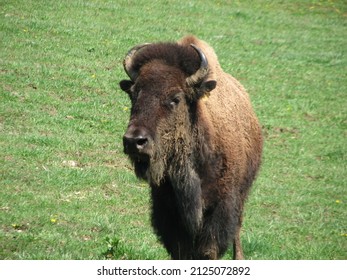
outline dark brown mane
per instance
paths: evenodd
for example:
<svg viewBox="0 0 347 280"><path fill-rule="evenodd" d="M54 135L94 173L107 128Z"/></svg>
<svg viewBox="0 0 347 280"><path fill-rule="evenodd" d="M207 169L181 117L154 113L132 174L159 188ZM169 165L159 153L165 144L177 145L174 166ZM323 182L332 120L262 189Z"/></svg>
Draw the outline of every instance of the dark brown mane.
<svg viewBox="0 0 347 280"><path fill-rule="evenodd" d="M200 65L200 59L197 53L192 47L179 45L176 43L158 43L156 44L152 44L140 50L136 54L132 63L132 67L137 73L141 68L142 66L153 60L160 60L169 66L173 66L178 68L184 72L189 76L196 72Z"/></svg>

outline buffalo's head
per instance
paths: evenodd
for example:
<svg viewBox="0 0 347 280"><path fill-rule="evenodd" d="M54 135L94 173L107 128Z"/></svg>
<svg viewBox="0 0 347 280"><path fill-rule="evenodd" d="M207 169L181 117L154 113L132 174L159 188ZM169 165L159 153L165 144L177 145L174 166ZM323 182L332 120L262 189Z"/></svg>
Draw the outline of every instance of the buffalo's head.
<svg viewBox="0 0 347 280"><path fill-rule="evenodd" d="M195 122L197 103L200 98L215 88L217 81L208 79L209 69L207 58L201 50L194 45L185 46L168 43L148 44L136 46L130 50L124 60L124 69L131 80L121 80L120 85L121 89L129 95L131 102L131 115L127 130L123 138L124 151L129 157L134 165L136 176L148 180L158 185L172 164L182 164L190 157L194 131L193 123Z"/></svg>

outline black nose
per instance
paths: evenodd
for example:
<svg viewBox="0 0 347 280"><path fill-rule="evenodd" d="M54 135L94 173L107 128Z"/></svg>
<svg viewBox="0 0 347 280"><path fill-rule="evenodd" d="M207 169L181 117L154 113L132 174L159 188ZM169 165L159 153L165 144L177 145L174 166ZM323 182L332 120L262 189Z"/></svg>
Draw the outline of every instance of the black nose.
<svg viewBox="0 0 347 280"><path fill-rule="evenodd" d="M130 154L145 153L149 145L150 139L151 139L148 133L145 129L138 129L129 128L125 135L123 137L123 141L124 151L126 154Z"/></svg>

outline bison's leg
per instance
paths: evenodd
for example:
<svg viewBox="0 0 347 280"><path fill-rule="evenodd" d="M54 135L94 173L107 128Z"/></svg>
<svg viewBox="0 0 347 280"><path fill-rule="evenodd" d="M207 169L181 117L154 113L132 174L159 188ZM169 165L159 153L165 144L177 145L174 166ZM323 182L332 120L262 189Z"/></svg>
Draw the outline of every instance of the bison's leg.
<svg viewBox="0 0 347 280"><path fill-rule="evenodd" d="M233 242L233 259L236 260L240 260L244 259L241 243L240 237L241 227L242 218L241 216L240 222L236 230Z"/></svg>
<svg viewBox="0 0 347 280"><path fill-rule="evenodd" d="M202 220L202 204L201 183L200 179L196 172L190 167L189 163L186 164L188 165L184 167L185 172L172 172L171 180L174 193L175 193L175 204L176 204L183 224L187 230L189 235L194 238L200 229L201 224ZM176 169L179 170L178 166Z"/></svg>
<svg viewBox="0 0 347 280"><path fill-rule="evenodd" d="M159 187L154 185L151 189L152 191L152 224L156 233L170 255L172 259L192 259L192 247L193 241L190 236L180 218L180 214L175 202L175 197L171 184L166 184Z"/></svg>
<svg viewBox="0 0 347 280"><path fill-rule="evenodd" d="M236 221L231 214L230 207L230 203L226 201L220 203L215 207L210 208L205 211L204 216L203 225L195 244L196 248L194 258L199 259L217 259L221 257L226 251L228 247L231 243L237 226Z"/></svg>

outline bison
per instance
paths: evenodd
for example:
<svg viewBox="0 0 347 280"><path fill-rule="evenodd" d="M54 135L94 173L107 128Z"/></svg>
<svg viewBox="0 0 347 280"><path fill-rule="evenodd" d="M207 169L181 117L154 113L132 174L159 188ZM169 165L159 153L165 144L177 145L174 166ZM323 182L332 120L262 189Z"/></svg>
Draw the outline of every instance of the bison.
<svg viewBox="0 0 347 280"><path fill-rule="evenodd" d="M229 245L233 244L234 259L243 259L243 254L240 239L240 233L244 204L250 188L260 166L262 150L262 136L260 126L251 105L249 97L242 85L233 77L222 70L214 50L205 42L193 36L187 36L176 42L162 42L135 46L128 53L123 62L125 71L130 79L120 81L120 88L129 95L131 102L131 113L128 126L123 138L124 153L128 155L133 165L136 176L147 181L151 191L151 221L155 232L170 255L172 259L217 259L222 257Z"/></svg>

